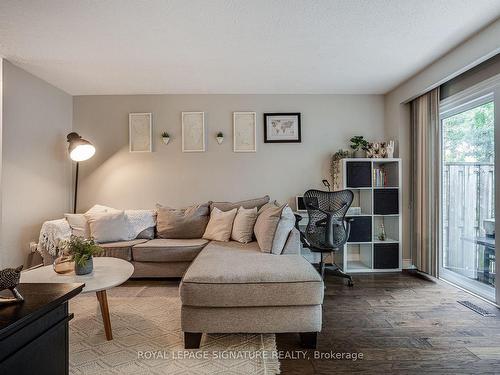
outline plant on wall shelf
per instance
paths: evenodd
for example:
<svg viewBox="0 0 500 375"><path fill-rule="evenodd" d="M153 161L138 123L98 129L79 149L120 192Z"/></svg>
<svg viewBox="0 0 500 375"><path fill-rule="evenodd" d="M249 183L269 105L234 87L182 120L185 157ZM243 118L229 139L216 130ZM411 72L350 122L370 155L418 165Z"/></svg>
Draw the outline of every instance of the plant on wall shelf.
<svg viewBox="0 0 500 375"><path fill-rule="evenodd" d="M340 149L340 150L333 154L331 158L330 169L330 173L332 178L333 184L333 190L335 191L340 189L340 182L339 177L341 172L340 169L340 163L341 159L346 158L349 156L349 151Z"/></svg>
<svg viewBox="0 0 500 375"><path fill-rule="evenodd" d="M163 131L161 135L162 137L163 142L166 144L168 144L170 139L170 136L168 132L164 131Z"/></svg>
<svg viewBox="0 0 500 375"><path fill-rule="evenodd" d="M365 140L363 136L355 136L350 139L351 144L350 147L353 151L355 157L364 157L366 150L368 149L369 143L367 140Z"/></svg>
<svg viewBox="0 0 500 375"><path fill-rule="evenodd" d="M223 142L224 136L223 132L219 131L216 135L216 137L218 144L221 144Z"/></svg>

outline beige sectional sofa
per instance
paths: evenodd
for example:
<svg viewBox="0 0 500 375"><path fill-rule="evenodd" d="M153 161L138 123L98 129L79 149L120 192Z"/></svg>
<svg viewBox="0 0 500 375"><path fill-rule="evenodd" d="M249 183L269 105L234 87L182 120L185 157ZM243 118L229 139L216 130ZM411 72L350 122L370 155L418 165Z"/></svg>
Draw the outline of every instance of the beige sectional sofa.
<svg viewBox="0 0 500 375"><path fill-rule="evenodd" d="M294 228L289 233L282 251L279 255L261 251L258 241L243 243L230 240L226 242L210 241L201 238L181 239L158 238L104 243L99 244L104 249L102 256L117 257L131 262L135 269L132 278L145 278L176 277L181 278L180 293L182 303L181 320L182 329L185 333L185 348L198 348L203 333L267 333L296 332L301 333L303 344L308 347L315 347L317 333L321 331L323 294L324 288L322 278L309 262L300 255L300 233Z"/></svg>

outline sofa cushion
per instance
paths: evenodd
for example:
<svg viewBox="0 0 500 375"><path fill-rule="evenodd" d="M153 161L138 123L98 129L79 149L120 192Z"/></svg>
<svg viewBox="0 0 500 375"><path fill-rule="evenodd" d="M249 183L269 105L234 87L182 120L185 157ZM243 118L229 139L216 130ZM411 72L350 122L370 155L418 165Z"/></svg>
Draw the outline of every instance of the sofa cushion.
<svg viewBox="0 0 500 375"><path fill-rule="evenodd" d="M245 209L244 207L240 206L235 217L231 234L231 239L243 243L247 243L252 241L253 235L253 231L254 227L257 217L257 207L249 209Z"/></svg>
<svg viewBox="0 0 500 375"><path fill-rule="evenodd" d="M126 241L112 242L99 244L99 246L103 248L103 252L99 256L106 256L118 258L130 261L132 260L132 246L142 243L146 242L148 240L140 239Z"/></svg>
<svg viewBox="0 0 500 375"><path fill-rule="evenodd" d="M248 209L256 207L259 209L267 203L269 202L270 198L268 195L262 197L246 200L235 202L212 202L210 206L210 210L213 210L214 207L216 207L222 211L228 211L232 209L242 207Z"/></svg>
<svg viewBox="0 0 500 375"><path fill-rule="evenodd" d="M134 261L147 262L175 262L192 261L208 242L207 240L199 238L201 239L156 239L135 245L132 249L132 256Z"/></svg>
<svg viewBox="0 0 500 375"><path fill-rule="evenodd" d="M165 239L197 239L202 237L205 231L209 218L209 203L204 203L206 204L195 205L182 209L176 209L162 206L158 206L157 217L157 237Z"/></svg>
<svg viewBox="0 0 500 375"><path fill-rule="evenodd" d="M323 282L319 274L308 261L299 255L275 255L260 252L257 242L242 244L233 241L229 242L212 242L208 244L193 262L184 275L180 288L181 300L184 305L204 307L276 306L299 305L310 305L321 304L323 300Z"/></svg>

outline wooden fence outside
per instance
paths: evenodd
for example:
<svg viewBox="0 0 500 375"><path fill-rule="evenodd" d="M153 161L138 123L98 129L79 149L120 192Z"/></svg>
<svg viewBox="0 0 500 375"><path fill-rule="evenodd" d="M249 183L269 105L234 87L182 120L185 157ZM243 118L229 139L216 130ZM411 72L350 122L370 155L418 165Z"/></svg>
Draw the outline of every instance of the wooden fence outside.
<svg viewBox="0 0 500 375"><path fill-rule="evenodd" d="M456 163L445 163L442 183L443 195L443 235L442 239L443 253L443 267L472 278L476 278L476 270L482 266L482 257L478 256L479 246L469 241L464 241L463 238L472 238L485 235L483 220L495 217L494 204L494 163L476 163L458 162Z"/></svg>

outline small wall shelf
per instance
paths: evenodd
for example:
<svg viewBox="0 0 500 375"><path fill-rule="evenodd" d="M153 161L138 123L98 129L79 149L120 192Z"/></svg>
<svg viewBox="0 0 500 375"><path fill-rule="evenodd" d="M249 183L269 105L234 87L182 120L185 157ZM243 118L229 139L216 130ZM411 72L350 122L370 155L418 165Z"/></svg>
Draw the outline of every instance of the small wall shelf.
<svg viewBox="0 0 500 375"><path fill-rule="evenodd" d="M352 206L361 208L361 214L345 215L352 219L350 237L343 250L342 259L346 273L367 272L389 272L402 271L402 224L401 209L402 205L401 182L401 160L397 158L385 159L350 158L341 160L341 188L350 190L355 194ZM383 241L378 239L381 224L384 225L386 237Z"/></svg>

